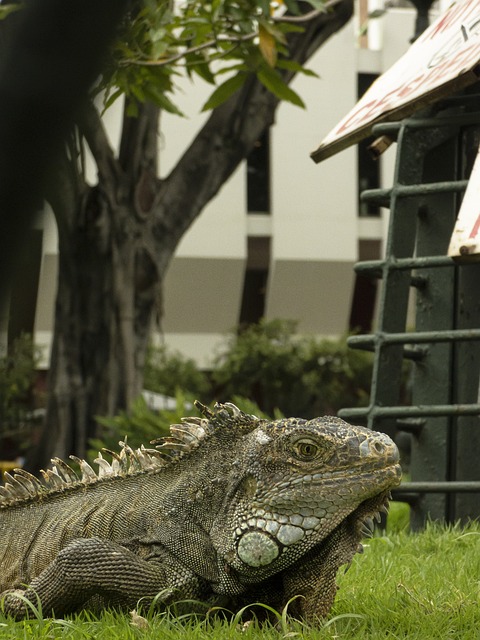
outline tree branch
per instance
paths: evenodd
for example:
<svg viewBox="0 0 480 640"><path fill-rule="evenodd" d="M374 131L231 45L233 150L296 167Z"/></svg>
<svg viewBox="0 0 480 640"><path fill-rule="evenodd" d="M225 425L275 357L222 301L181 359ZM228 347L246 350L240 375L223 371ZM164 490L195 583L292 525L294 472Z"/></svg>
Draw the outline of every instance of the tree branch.
<svg viewBox="0 0 480 640"><path fill-rule="evenodd" d="M92 101L86 101L79 111L77 119L78 126L88 145L95 160L100 182L106 181L109 185L113 181L115 176L119 171L119 167L112 148L108 139L104 125L99 112Z"/></svg>
<svg viewBox="0 0 480 640"><path fill-rule="evenodd" d="M138 113L135 117L128 115L128 97L125 101L123 123L119 154L119 164L123 171L137 179L142 169L148 168L152 173L156 174L157 166L157 149L159 108L151 103L137 103Z"/></svg>
<svg viewBox="0 0 480 640"><path fill-rule="evenodd" d="M77 164L72 162L66 150L61 154L56 155L54 169L48 177L45 183L45 197L51 207L55 217L61 246L68 252L73 250L71 241L72 233L77 221L78 203L87 187L84 176L78 170Z"/></svg>
<svg viewBox="0 0 480 640"><path fill-rule="evenodd" d="M196 53L214 47L219 43L230 43L234 45L231 49L215 56L212 58L220 58L226 56L241 43L252 41L259 35L257 30L239 37L227 36L218 36L217 38L209 40L199 45L187 48L174 55L160 59L152 60L153 59L139 60L130 59L119 62L123 66L135 65L139 66L162 67L170 65L184 58L190 54ZM344 0L328 0L321 8L313 10L300 16L281 15L277 17L273 16L272 21L279 24L283 23L304 24L313 21L320 16L325 14L328 10L342 3Z"/></svg>
<svg viewBox="0 0 480 640"><path fill-rule="evenodd" d="M241 89L222 105L214 110L209 118L169 176L163 181L161 190L157 198L157 237L167 237L173 248L193 221L251 150L264 131L272 124L279 99L269 92L253 75ZM353 0L337 0L329 13L322 13L312 20L304 32L289 34L289 49L291 58L302 64L332 35L344 26L353 14ZM283 69L282 74L283 80L289 83L296 73Z"/></svg>
<svg viewBox="0 0 480 640"><path fill-rule="evenodd" d="M343 0L328 0L323 6L318 9L313 10L300 16L293 16L285 15L278 17L273 16L272 19L274 22L281 23L293 23L300 24L308 22L313 20L323 14L329 9L334 7L339 4L343 3Z"/></svg>
<svg viewBox="0 0 480 640"><path fill-rule="evenodd" d="M236 47L241 43L250 41L259 35L256 31L242 36L236 37L219 36L217 39L212 39L194 47L187 48L176 54L167 58L163 58L159 60L126 60L120 63L123 66L133 65L161 67L169 65L193 53L197 53L203 50L214 47L217 43L231 43ZM230 50L218 57L226 55L232 50Z"/></svg>

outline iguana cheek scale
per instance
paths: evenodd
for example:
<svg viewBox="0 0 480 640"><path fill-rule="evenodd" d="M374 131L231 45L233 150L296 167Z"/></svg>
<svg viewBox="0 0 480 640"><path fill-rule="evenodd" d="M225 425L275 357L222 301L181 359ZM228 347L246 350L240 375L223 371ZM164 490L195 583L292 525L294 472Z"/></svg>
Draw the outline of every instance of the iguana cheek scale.
<svg viewBox="0 0 480 640"><path fill-rule="evenodd" d="M213 411L197 403L203 417L188 418L170 428L170 436L155 443L156 447L133 450L123 442L119 453L108 452L111 462L99 453L97 473L85 461L79 460L80 476L66 463L55 458L52 468L43 473L43 482L21 469L6 475L5 485L0 487L0 605L6 613L21 619L32 613L25 600L41 604L43 615L60 615L83 608L130 607L156 600L160 605L191 598L237 610L250 602L262 602L279 610L299 594L290 606L291 613L312 623L328 613L336 593L336 571L360 550L366 522L387 508L390 489L399 484L401 475L397 448L388 437L329 416L308 421L294 418L269 421L244 413L231 404L216 405Z"/></svg>
<svg viewBox="0 0 480 640"><path fill-rule="evenodd" d="M250 567L258 567L271 564L278 556L280 552L278 544L271 536L261 531L251 531L244 533L240 531L240 536L237 548L237 552L240 560Z"/></svg>

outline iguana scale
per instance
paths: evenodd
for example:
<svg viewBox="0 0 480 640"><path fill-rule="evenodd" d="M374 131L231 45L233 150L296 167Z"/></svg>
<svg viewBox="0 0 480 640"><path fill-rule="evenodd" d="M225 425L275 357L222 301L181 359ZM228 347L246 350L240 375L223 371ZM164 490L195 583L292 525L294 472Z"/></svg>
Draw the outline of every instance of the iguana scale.
<svg viewBox="0 0 480 640"><path fill-rule="evenodd" d="M246 414L231 404L216 405L213 411L197 402L203 418L186 418L181 425L172 425L169 436L150 449L133 450L124 442L119 454L111 452L111 464L99 453L97 474L85 461L78 460L81 476L60 459L53 459L53 468L43 473L43 482L18 468L0 488L0 608L17 619L30 615L25 600L41 604L43 615L61 615L84 608L97 609L109 606L134 607L139 600L148 604L156 597L163 605L190 598L235 609L256 600L280 609L296 595L290 606L292 614L311 622L329 612L336 593L336 571L359 551L365 522L386 509L390 489L400 482L399 451L388 436L329 417L306 420L293 418L270 421Z"/></svg>

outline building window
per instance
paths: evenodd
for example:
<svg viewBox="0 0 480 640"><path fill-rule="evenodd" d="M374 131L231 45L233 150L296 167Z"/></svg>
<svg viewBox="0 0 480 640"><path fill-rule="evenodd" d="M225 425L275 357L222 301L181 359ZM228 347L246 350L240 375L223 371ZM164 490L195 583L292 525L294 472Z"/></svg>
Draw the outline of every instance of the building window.
<svg viewBox="0 0 480 640"><path fill-rule="evenodd" d="M361 217L371 216L380 217L380 207L375 204L362 202L360 198L361 193L368 189L375 189L380 187L380 164L378 160L374 159L368 148L373 141L372 136L359 142L357 149L358 177L358 215ZM358 74L357 89L358 98L360 98L377 78L378 74L364 73Z"/></svg>
<svg viewBox="0 0 480 640"><path fill-rule="evenodd" d="M246 266L239 322L240 326L257 323L265 316L265 304L269 270L270 256L270 238L266 237L248 237L248 245L247 262Z"/></svg>
<svg viewBox="0 0 480 640"><path fill-rule="evenodd" d="M362 274L356 274L351 311L349 322L349 330L362 333L369 333L372 329L374 321L377 290L377 281ZM370 240L358 240L358 252L360 261L377 260L380 258L381 250L381 241L372 239Z"/></svg>
<svg viewBox="0 0 480 640"><path fill-rule="evenodd" d="M255 144L254 148L247 157L247 209L249 213L257 213L270 214L270 131L268 128L261 137Z"/></svg>

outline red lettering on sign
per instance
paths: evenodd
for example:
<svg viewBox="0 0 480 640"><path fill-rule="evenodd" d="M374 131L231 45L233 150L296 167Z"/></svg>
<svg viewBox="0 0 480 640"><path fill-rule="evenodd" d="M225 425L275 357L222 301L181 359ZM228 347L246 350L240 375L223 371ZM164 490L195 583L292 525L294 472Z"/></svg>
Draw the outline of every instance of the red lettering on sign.
<svg viewBox="0 0 480 640"><path fill-rule="evenodd" d="M456 77L472 68L480 60L480 41L477 40L475 46L467 46L461 51L457 52L453 58L449 58L426 74L424 92L428 90L431 85L439 85L448 80ZM439 78L443 82L438 82Z"/></svg>
<svg viewBox="0 0 480 640"><path fill-rule="evenodd" d="M424 81L426 73L423 73L405 84L399 88L398 93L398 98L404 98L418 89L418 87L422 85Z"/></svg>
<svg viewBox="0 0 480 640"><path fill-rule="evenodd" d="M480 228L480 215L479 215L476 220L471 232L469 236L469 239L474 239L477 235Z"/></svg>
<svg viewBox="0 0 480 640"><path fill-rule="evenodd" d="M387 104L390 97L398 92L398 88L395 89L383 95L381 98L372 100L363 105L360 100L357 106L360 107L355 111L354 111L348 119L341 123L337 130L334 133L340 135L346 130L358 126L362 121L371 119L373 114L380 110Z"/></svg>
<svg viewBox="0 0 480 640"><path fill-rule="evenodd" d="M356 130L360 132L383 117L385 119L415 111L415 101L423 98L421 104L438 98L441 87L445 87L444 92L451 90L474 81L480 74L475 72L480 69L480 34L477 29L480 22L480 0L458 0L443 16L418 39L404 57L376 82L352 110L323 141L321 146L326 148L335 144L338 139L347 140Z"/></svg>
<svg viewBox="0 0 480 640"><path fill-rule="evenodd" d="M379 98L371 100L365 103L359 102L356 109L345 121L341 122L339 126L335 131L335 135L342 135L347 131L355 128L365 121L372 121L380 113L400 106L417 95L422 95L446 82L455 78L470 67L480 60L480 40L473 46L466 46L463 51L458 52L453 58L446 59L440 64L432 69L428 69L412 79L396 87Z"/></svg>
<svg viewBox="0 0 480 640"><path fill-rule="evenodd" d="M479 11L478 0L472 0L470 3L461 5L453 6L447 12L426 35L431 40L440 33L446 31L449 27L455 23L458 23L459 30L461 23L465 21L468 16L473 13Z"/></svg>

